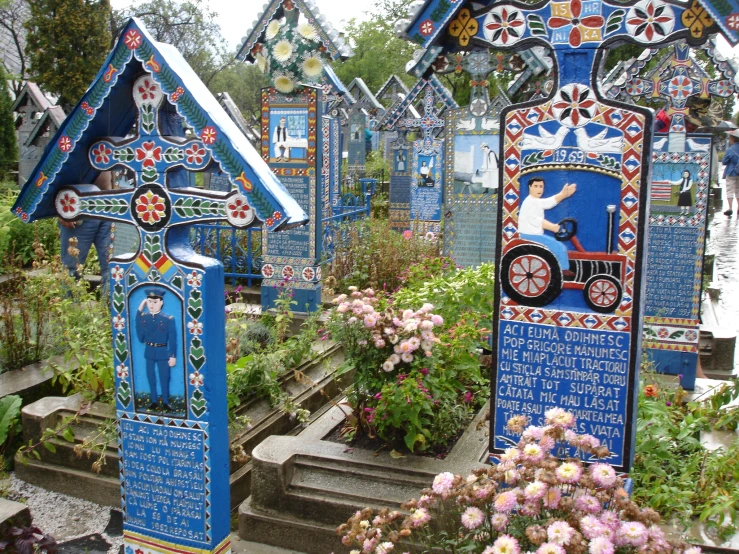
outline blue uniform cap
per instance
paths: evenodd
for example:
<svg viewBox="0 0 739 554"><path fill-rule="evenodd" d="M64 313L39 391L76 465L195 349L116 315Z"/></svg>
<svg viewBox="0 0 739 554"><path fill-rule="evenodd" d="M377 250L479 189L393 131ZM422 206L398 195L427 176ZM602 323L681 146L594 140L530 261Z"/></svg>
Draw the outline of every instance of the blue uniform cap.
<svg viewBox="0 0 739 554"><path fill-rule="evenodd" d="M165 293L165 292L159 289L158 289L150 288L152 289L147 289L146 294L147 299L151 298L154 299L158 299L162 300Z"/></svg>

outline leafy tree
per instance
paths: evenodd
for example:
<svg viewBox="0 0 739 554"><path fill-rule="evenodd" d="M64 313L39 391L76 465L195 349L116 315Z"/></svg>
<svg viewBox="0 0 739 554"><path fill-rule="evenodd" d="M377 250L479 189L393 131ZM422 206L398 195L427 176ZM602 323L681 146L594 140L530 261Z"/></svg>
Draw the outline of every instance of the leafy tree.
<svg viewBox="0 0 739 554"><path fill-rule="evenodd" d="M28 0L31 16L25 24L27 31L27 52L32 77L42 89L59 96L58 104L68 111L82 96L102 65L110 49L111 38L109 28L110 7L109 0Z"/></svg>
<svg viewBox="0 0 739 554"><path fill-rule="evenodd" d="M18 155L13 114L11 108L13 104L7 84L7 76L1 63L0 65L0 180L6 180L8 171L18 162Z"/></svg>
<svg viewBox="0 0 739 554"><path fill-rule="evenodd" d="M176 47L197 74L207 85L219 71L223 69L227 51L219 26L215 21L216 13L209 10L202 0L188 0L181 2L174 0L151 0L113 13L113 36L117 36L130 17L137 17L141 19L148 30L156 41L170 44Z"/></svg>
<svg viewBox="0 0 739 554"><path fill-rule="evenodd" d="M215 95L224 91L229 93L249 124L253 122L255 118L259 118L261 110L261 89L270 85L266 75L262 73L256 65L249 65L238 62L234 62L215 75L208 85L211 92Z"/></svg>
<svg viewBox="0 0 739 554"><path fill-rule="evenodd" d="M409 84L413 84L413 79L405 73L405 63L412 58L414 47L412 43L396 38L393 28L394 23L385 18L375 15L370 21L358 22L354 19L350 20L345 30L346 35L354 51L354 56L345 61L334 63L333 68L341 80L347 85L356 77L361 77L372 92L376 92L391 75L395 74Z"/></svg>

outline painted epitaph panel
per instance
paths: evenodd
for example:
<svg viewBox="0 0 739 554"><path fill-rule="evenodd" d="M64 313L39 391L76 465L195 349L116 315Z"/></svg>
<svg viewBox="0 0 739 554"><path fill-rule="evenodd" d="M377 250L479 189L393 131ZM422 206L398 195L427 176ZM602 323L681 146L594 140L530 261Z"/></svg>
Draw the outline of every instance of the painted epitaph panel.
<svg viewBox="0 0 739 554"><path fill-rule="evenodd" d="M391 145L392 160L390 175L389 198L389 220L393 229L404 231L410 228L410 206L412 175L411 151L412 146L405 138L405 132L400 131L398 137Z"/></svg>
<svg viewBox="0 0 739 554"><path fill-rule="evenodd" d="M263 280L261 289L263 306L272 307L280 291L279 285L287 281L293 290L298 311L316 311L321 305L321 224L324 198L319 193L319 185L325 182L322 175L325 170L321 167L323 127L318 127L320 108L320 89L305 86L301 92L284 95L271 88L262 90L262 156L289 192L309 215L309 221L307 225L269 236L263 234L264 263L261 269Z"/></svg>
<svg viewBox="0 0 739 554"><path fill-rule="evenodd" d="M672 374L695 375L698 358L699 324L703 261L707 220L706 214L710 173L711 136L689 135L690 143L704 147L702 151L682 152L654 151L653 156L649 224L649 245L647 257L647 278L644 326L644 346L658 371ZM692 388L695 380L691 379L685 385Z"/></svg>
<svg viewBox="0 0 739 554"><path fill-rule="evenodd" d="M416 233L432 232L438 234L440 230L441 213L443 194L443 140L437 140L430 141L419 140L413 142L412 171L412 177L410 189L410 214L411 226Z"/></svg>
<svg viewBox="0 0 739 554"><path fill-rule="evenodd" d="M498 153L500 145L498 114L492 114L486 117L475 117L468 108L446 112L445 139L446 151L445 170L444 233L444 253L454 259L458 265L468 267L495 260L495 251L499 170Z"/></svg>

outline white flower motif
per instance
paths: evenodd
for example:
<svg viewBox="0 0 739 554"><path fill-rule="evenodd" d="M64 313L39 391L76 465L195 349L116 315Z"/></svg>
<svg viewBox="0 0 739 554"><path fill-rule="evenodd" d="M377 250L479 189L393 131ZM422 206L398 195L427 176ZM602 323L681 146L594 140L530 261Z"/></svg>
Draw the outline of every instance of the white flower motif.
<svg viewBox="0 0 739 554"><path fill-rule="evenodd" d="M193 319L192 321L188 322L187 326L191 334L198 335L202 335L203 331L203 323L198 321L197 319Z"/></svg>
<svg viewBox="0 0 739 554"><path fill-rule="evenodd" d="M309 23L303 23L297 26L297 30L299 34L303 37L308 40L316 40L318 37L318 33L314 26Z"/></svg>
<svg viewBox="0 0 739 554"><path fill-rule="evenodd" d="M258 53L255 58L258 67L262 73L266 73L268 68L268 61L266 57L260 53Z"/></svg>
<svg viewBox="0 0 739 554"><path fill-rule="evenodd" d="M198 372L200 371L195 371L189 375L190 383L192 385L196 387L199 387L203 385L204 381L204 377Z"/></svg>
<svg viewBox="0 0 739 554"><path fill-rule="evenodd" d="M272 20L267 27L265 35L265 39L269 40L273 39L278 33L281 27L280 20Z"/></svg>
<svg viewBox="0 0 739 554"><path fill-rule="evenodd" d="M117 265L111 269L111 275L113 279L117 282L119 282L123 279L124 275L124 271L123 270L120 266Z"/></svg>
<svg viewBox="0 0 739 554"><path fill-rule="evenodd" d="M116 367L116 373L119 379L124 379L128 378L129 372L128 368L123 362Z"/></svg>
<svg viewBox="0 0 739 554"><path fill-rule="evenodd" d="M294 50L293 45L289 41L285 40L281 40L277 42L274 48L273 53L274 58L279 62L283 63L289 60L292 55Z"/></svg>
<svg viewBox="0 0 739 554"><path fill-rule="evenodd" d="M202 275L196 271L192 271L188 276L187 281L190 286L197 288L201 286L202 280Z"/></svg>
<svg viewBox="0 0 739 554"><path fill-rule="evenodd" d="M322 73L323 69L323 63L320 57L316 55L308 57L303 61L302 65L302 69L304 73L307 77L312 78L318 77Z"/></svg>
<svg viewBox="0 0 739 554"><path fill-rule="evenodd" d="M116 315L112 320L113 326L116 330L120 331L124 329L125 327L125 318L121 317L120 315Z"/></svg>
<svg viewBox="0 0 739 554"><path fill-rule="evenodd" d="M278 91L286 94L292 92L295 87L295 82L289 77L285 75L278 75L275 79L274 83L275 87Z"/></svg>

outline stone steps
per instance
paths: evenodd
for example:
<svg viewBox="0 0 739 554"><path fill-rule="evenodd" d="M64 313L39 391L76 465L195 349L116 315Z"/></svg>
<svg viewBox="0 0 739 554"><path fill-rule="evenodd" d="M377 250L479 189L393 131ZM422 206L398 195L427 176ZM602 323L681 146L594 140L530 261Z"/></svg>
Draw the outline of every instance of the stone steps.
<svg viewBox="0 0 739 554"><path fill-rule="evenodd" d="M91 472L91 463L97 459L95 452L89 460L85 455L78 459L74 452L75 446L96 433L104 420L114 417L112 406L97 403L92 405L74 426L75 443L68 442L61 438L51 440L57 452L53 453L42 447L38 449L41 459L29 459L25 465L16 458L16 469L19 478L47 489L60 492L102 504L116 507L120 505L119 462L116 442L109 444L105 452L105 462L99 475ZM290 371L281 377L281 384L297 407L313 411L319 409L351 382L351 373L335 378L336 371L343 362L343 352L337 344L325 342L315 344L316 358L305 362L297 368L300 378L296 378L296 372ZM238 415L250 415L254 426L247 430L236 430L230 434L232 448L241 447L248 456L262 440L272 435L288 433L300 424L263 399L251 399L238 408ZM22 415L24 441L37 440L46 428L55 428L64 418L76 414L82 404L82 397L77 395L70 397L47 397L24 408ZM231 461L231 503L234 508L250 495L252 481L252 463Z"/></svg>
<svg viewBox="0 0 739 554"><path fill-rule="evenodd" d="M334 530L357 510L367 507L378 509L385 507L399 508L400 504L414 497L418 498L421 489L429 487L435 475L444 471L465 475L474 468L483 467L482 460L487 457L488 441L488 427L485 422L487 407L478 414L445 460L409 455L395 459L387 452L374 452L323 440L344 418L344 412L339 407L332 407L296 437L272 436L253 450L252 495L239 507L239 536L244 540L315 554L345 550Z"/></svg>

